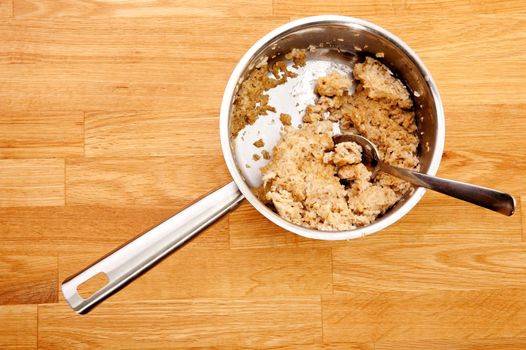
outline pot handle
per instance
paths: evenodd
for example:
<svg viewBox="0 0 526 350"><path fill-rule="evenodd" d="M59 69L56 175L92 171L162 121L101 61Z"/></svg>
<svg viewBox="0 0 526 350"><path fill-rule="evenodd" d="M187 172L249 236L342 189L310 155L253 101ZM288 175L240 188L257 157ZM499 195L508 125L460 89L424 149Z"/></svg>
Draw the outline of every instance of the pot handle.
<svg viewBox="0 0 526 350"><path fill-rule="evenodd" d="M66 301L78 314L85 314L93 307L110 296L188 240L229 211L235 208L244 198L235 183L231 182L200 199L162 223L109 254L77 274L65 280L61 286L62 292ZM87 298L81 297L77 289L81 284L102 273L106 275L108 283Z"/></svg>

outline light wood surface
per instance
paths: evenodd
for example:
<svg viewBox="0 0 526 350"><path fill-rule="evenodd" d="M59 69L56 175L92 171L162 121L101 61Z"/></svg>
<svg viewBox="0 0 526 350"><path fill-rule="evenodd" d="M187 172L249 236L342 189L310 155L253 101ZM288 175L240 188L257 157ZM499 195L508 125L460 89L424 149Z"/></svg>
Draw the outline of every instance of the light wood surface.
<svg viewBox="0 0 526 350"><path fill-rule="evenodd" d="M526 6L523 1L414 0L325 0L195 1L163 0L0 0L0 349L140 348L247 349L526 349L526 89ZM245 203L85 317L74 314L59 293L59 282L109 251L165 219L206 192L231 180L222 158L218 134L218 113L225 84L238 59L262 34L294 18L324 13L351 15L375 22L401 37L422 57L439 87L446 114L446 148L438 174L508 191L518 199L518 212L510 219L434 193L427 193L415 209L394 226L365 239L343 242L310 241L278 228Z"/></svg>

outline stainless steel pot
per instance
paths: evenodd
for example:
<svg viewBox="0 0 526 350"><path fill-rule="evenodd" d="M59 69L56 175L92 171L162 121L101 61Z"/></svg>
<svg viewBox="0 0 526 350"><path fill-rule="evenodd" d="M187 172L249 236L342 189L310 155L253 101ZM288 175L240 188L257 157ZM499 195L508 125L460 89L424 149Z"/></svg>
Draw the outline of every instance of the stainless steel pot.
<svg viewBox="0 0 526 350"><path fill-rule="evenodd" d="M361 237L378 231L394 223L410 211L425 193L425 188L417 188L400 201L383 216L370 225L346 231L333 232L312 230L292 224L279 216L258 200L250 189L260 183L258 166L247 167L254 150L251 145L254 138L262 136L270 150L279 138L279 129L273 121L274 115L259 119L253 126L247 127L244 136L233 139L230 134L230 122L233 101L240 83L251 69L265 59L273 60L294 48L307 48L310 44L320 48L308 58L306 66L300 71L295 83L288 83L271 93L271 105L277 104L278 111L293 114L293 124L299 123L301 117L290 99L296 99L297 104L306 103L313 97L312 85L316 77L326 74L330 69L350 73L355 57L366 54L376 56L402 79L413 93L421 143L420 158L422 171L434 175L438 168L443 150L445 130L443 109L437 89L428 71L416 54L403 42L393 34L374 24L354 18L339 16L318 16L300 19L281 26L266 35L250 48L237 65L228 81L222 102L220 118L220 134L223 153L233 181L196 202L159 225L62 283L62 292L69 305L80 314L85 313L98 303L105 299L230 210L234 208L245 198L264 216L282 228L305 237L324 240L346 240ZM108 281L106 285L87 298L82 298L76 288L100 273L105 274Z"/></svg>

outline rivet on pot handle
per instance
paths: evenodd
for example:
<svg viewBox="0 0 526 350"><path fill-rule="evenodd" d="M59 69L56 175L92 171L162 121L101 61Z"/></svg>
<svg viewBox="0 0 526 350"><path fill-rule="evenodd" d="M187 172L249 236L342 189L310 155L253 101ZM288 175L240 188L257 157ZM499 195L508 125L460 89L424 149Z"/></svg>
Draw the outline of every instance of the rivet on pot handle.
<svg viewBox="0 0 526 350"><path fill-rule="evenodd" d="M162 223L75 275L65 280L61 285L62 292L67 302L77 313L82 314L86 313L93 307L110 296L178 247L229 211L237 206L244 198L235 183L231 182L197 201ZM79 286L99 273L104 273L108 279L108 283L89 297L85 299L80 296L77 290Z"/></svg>

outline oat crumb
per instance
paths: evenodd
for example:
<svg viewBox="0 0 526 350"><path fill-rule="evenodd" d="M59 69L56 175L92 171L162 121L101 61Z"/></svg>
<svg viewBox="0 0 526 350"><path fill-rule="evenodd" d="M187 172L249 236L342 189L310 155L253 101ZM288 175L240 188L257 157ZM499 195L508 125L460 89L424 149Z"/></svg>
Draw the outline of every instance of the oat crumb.
<svg viewBox="0 0 526 350"><path fill-rule="evenodd" d="M270 154L267 150L263 150L261 153L263 157L265 160L269 160L270 158Z"/></svg>
<svg viewBox="0 0 526 350"><path fill-rule="evenodd" d="M260 139L256 141L253 144L254 146L259 148L264 147L265 144L264 143L263 139Z"/></svg>
<svg viewBox="0 0 526 350"><path fill-rule="evenodd" d="M288 60L292 60L294 63L294 67L297 68L301 66L304 66L306 62L306 54L304 49L300 49L294 48L292 51L286 54L285 57Z"/></svg>
<svg viewBox="0 0 526 350"><path fill-rule="evenodd" d="M291 125L291 117L290 115L285 113L281 113L280 116L280 120L282 123L282 124L287 126Z"/></svg>
<svg viewBox="0 0 526 350"><path fill-rule="evenodd" d="M253 154L252 158L254 161L258 161L260 158L261 157L257 154Z"/></svg>

